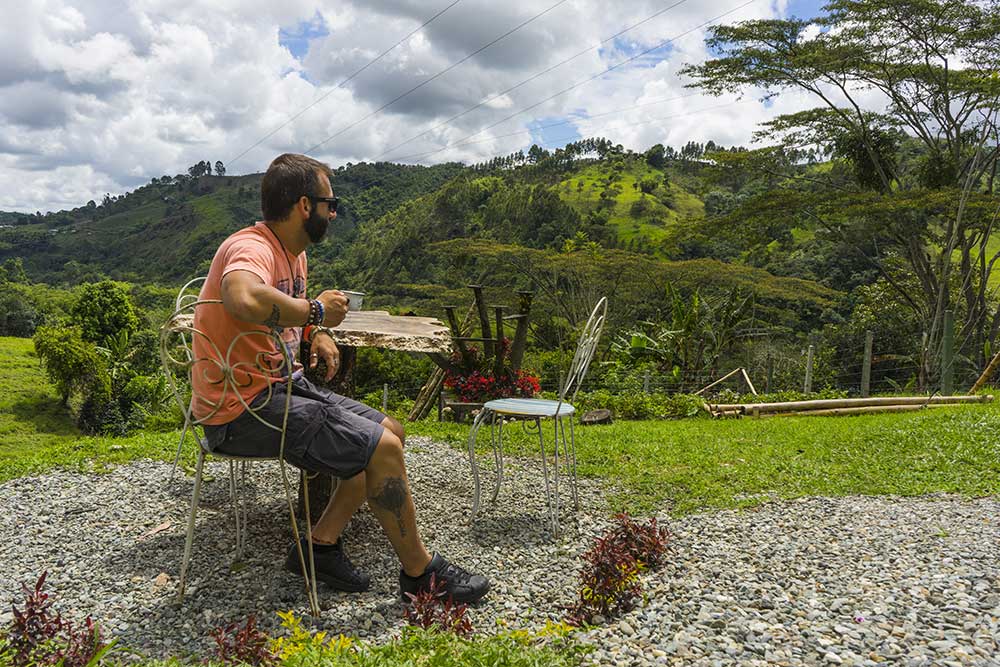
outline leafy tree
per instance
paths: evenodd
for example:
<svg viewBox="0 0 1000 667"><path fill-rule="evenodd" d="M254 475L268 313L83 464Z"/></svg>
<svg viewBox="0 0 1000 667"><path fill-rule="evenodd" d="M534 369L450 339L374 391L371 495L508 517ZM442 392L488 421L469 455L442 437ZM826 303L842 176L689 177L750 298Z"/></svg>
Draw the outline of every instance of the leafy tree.
<svg viewBox="0 0 1000 667"><path fill-rule="evenodd" d="M112 281L102 281L98 283L88 283L82 287L78 301L71 312L72 318L81 328L83 338L92 343L103 343L107 338L115 336L122 332L129 336L138 329L139 322L126 285Z"/></svg>
<svg viewBox="0 0 1000 667"><path fill-rule="evenodd" d="M78 326L68 327L43 327L38 328L33 339L36 352L45 367L46 373L60 395L62 403L66 405L71 394L75 392L110 395L110 382L103 359L93 344L83 339L81 330Z"/></svg>
<svg viewBox="0 0 1000 667"><path fill-rule="evenodd" d="M27 296L15 289L5 289L0 292L0 336L6 336L27 337L32 335L41 320L41 316Z"/></svg>
<svg viewBox="0 0 1000 667"><path fill-rule="evenodd" d="M763 126L759 136L780 141L786 148L817 145L851 165L851 181L808 177L779 167L773 173L797 186L793 214L843 239L867 260L924 325L930 350L940 348L944 311L956 310L961 326L956 339L980 358L986 343L995 343L1000 326L1000 312L993 308L987 291L994 262L986 250L993 230L991 196L1000 155L998 117L1000 94L1000 5L994 0L831 0L825 5L826 15L811 20L789 19L754 20L711 28L707 46L720 57L683 68L697 85L714 94L763 89L768 96L785 91L808 92L820 105L813 109L780 116ZM866 107L860 96L874 89L888 102L878 111ZM828 29L812 35L805 32L813 24ZM919 160L905 159L917 151Z"/></svg>
<svg viewBox="0 0 1000 667"><path fill-rule="evenodd" d="M663 144L655 144L654 146L647 150L644 156L647 164L652 167L658 169L662 169L665 165L666 160L665 155L665 150Z"/></svg>
<svg viewBox="0 0 1000 667"><path fill-rule="evenodd" d="M225 176L226 170L223 161L215 161L215 171L216 175L221 176Z"/></svg>

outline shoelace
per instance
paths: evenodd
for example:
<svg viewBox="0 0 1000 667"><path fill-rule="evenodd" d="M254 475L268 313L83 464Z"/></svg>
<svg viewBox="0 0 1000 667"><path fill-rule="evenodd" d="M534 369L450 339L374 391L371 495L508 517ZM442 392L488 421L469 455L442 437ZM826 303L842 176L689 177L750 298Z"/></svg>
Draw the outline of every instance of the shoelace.
<svg viewBox="0 0 1000 667"><path fill-rule="evenodd" d="M461 583L465 583L471 579L472 574L460 567L452 563L448 562L444 567L439 570L440 577L451 582Z"/></svg>

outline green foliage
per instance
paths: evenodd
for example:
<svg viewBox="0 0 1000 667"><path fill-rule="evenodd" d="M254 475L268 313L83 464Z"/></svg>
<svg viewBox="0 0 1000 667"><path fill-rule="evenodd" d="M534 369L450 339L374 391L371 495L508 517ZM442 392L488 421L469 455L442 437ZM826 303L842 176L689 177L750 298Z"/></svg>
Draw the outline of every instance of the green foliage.
<svg viewBox="0 0 1000 667"><path fill-rule="evenodd" d="M100 343L109 337L116 336L121 332L131 336L138 328L139 322L129 294L128 285L111 281L85 284L81 290L78 301L71 314L73 318L80 326L84 339L93 343Z"/></svg>
<svg viewBox="0 0 1000 667"><path fill-rule="evenodd" d="M686 394L655 392L647 392L640 389L627 389L614 392L601 389L579 393L574 404L581 414L591 410L601 408L610 410L614 418L630 420L677 419L710 416L703 408L704 398Z"/></svg>
<svg viewBox="0 0 1000 667"><path fill-rule="evenodd" d="M675 377L696 377L705 371L714 373L723 354L729 352L751 324L750 317L753 302L752 295L743 295L735 288L722 298L712 301L702 298L697 288L687 299L668 282L667 293L671 303L669 318L661 322L643 322L641 329L630 330L617 337L612 345L612 351L626 361L634 363L652 360L660 372L669 372Z"/></svg>
<svg viewBox="0 0 1000 667"><path fill-rule="evenodd" d="M28 337L32 336L41 320L41 315L22 291L4 286L0 292L0 336L9 336Z"/></svg>
<svg viewBox="0 0 1000 667"><path fill-rule="evenodd" d="M39 327L33 337L35 351L44 366L47 375L61 397L63 405L66 405L71 394L75 392L98 396L110 396L111 386L105 362L93 344L83 339L81 328L76 326L70 327Z"/></svg>

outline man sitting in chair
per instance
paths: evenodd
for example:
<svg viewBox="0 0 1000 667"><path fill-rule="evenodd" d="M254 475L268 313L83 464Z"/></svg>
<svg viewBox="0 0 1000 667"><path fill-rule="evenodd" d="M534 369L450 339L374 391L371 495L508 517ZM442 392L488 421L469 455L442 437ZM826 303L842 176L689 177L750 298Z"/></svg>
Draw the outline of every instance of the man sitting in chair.
<svg viewBox="0 0 1000 667"><path fill-rule="evenodd" d="M226 391L217 371L194 372L195 414L203 422L210 450L237 456L278 456L281 433L261 423L245 406L269 423L281 427L289 387L292 392L283 458L300 469L333 475L341 481L313 530L316 577L339 590L364 591L370 587L370 578L356 569L345 552L341 532L366 499L401 561L400 595L427 590L433 573L457 602L475 602L489 590L489 581L427 551L418 533L403 455L404 429L399 422L367 406L314 385L305 378L301 364L294 362L289 383L287 368L272 377L244 372L262 358L275 358L270 337L240 333L275 329L284 342L290 359L295 360L302 339L311 345L311 368L324 358L330 380L339 368L339 351L325 327L339 325L347 314L347 297L337 290L326 290L310 301L306 296L306 247L322 240L338 206L331 187L332 172L328 166L304 155L284 154L272 161L260 185L263 221L230 235L217 250L199 299L221 299L223 306L207 304L196 308L194 327L206 335L193 337L195 359L217 359L235 341L230 361L235 379ZM293 544L284 566L302 576L297 547Z"/></svg>

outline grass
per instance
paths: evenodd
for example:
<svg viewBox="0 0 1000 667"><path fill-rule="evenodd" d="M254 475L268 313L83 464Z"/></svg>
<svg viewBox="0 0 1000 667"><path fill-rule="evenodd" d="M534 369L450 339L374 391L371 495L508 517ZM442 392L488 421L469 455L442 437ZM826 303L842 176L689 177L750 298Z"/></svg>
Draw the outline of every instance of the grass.
<svg viewBox="0 0 1000 667"><path fill-rule="evenodd" d="M978 496L1000 493L1000 409L993 405L934 409L919 413L862 415L851 417L792 417L776 419L639 421L577 429L577 446L580 475L605 479L618 489L613 493L613 506L636 513L648 512L666 502L678 514L714 508L745 507L772 499L817 495L917 495L941 492ZM411 434L427 435L464 448L469 426L426 422L407 426ZM510 450L526 454L537 451L537 440L515 428L508 428Z"/></svg>
<svg viewBox="0 0 1000 667"><path fill-rule="evenodd" d="M602 478L613 488L613 507L641 514L668 502L674 513L752 505L772 499L814 495L877 494L916 495L941 492L978 496L1000 493L1000 405L988 404L935 409L917 413L860 415L852 417L795 417L755 420L619 421L611 425L577 429L579 471L582 476ZM0 481L57 467L99 470L109 465L141 458L171 459L178 434L143 432L127 438L92 437L79 434L38 366L30 340L0 337ZM469 425L429 421L407 424L408 434L429 436L464 450ZM537 441L516 427L506 429L511 452L530 455L536 451Z"/></svg>
<svg viewBox="0 0 1000 667"><path fill-rule="evenodd" d="M139 433L127 438L95 437L83 435L74 425L67 408L63 406L40 366L30 339L0 337L0 482L17 477L42 472L55 467L74 469L99 469L112 464L143 458L170 460L175 450L178 433Z"/></svg>

